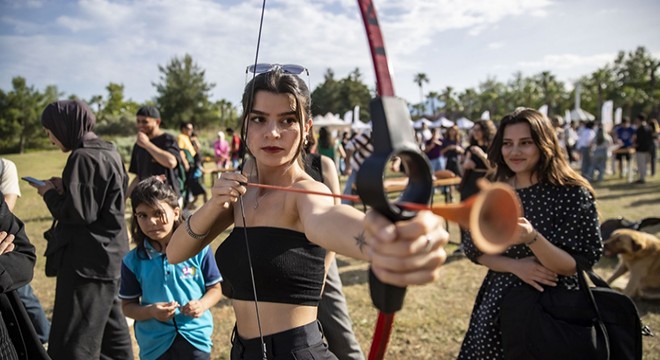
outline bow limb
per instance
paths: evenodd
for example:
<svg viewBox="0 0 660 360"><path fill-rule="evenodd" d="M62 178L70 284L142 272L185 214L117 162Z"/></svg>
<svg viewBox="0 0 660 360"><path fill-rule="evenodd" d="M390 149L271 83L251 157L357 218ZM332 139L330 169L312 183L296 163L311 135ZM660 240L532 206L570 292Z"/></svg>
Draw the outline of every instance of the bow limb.
<svg viewBox="0 0 660 360"><path fill-rule="evenodd" d="M412 123L405 101L395 96L383 40L374 6L372 0L358 0L369 43L376 74L378 97L370 102L370 109L373 127L371 139L374 149L372 155L364 161L358 172L356 182L357 192L363 202L393 221L411 218L415 213L399 207L390 202L384 189L382 180L387 163L391 157L395 155L400 157L406 168L409 181L399 200L424 204L428 204L432 194L432 179L428 160L418 147L413 137ZM379 310L379 314L368 359L373 360L382 360L385 355L394 320L394 314L402 308L406 288L399 287L382 283L370 269L369 278L371 297L375 307Z"/></svg>

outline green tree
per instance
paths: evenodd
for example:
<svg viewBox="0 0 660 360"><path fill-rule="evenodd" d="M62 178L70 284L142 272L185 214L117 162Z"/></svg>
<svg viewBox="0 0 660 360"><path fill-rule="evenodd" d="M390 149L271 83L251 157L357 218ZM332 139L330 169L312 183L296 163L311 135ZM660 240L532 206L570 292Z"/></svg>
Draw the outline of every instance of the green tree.
<svg viewBox="0 0 660 360"><path fill-rule="evenodd" d="M561 114L565 110L564 97L561 95L565 93L564 84L556 79L555 75L548 71L543 71L535 76L533 78L539 91L539 96L542 103L548 105L548 115Z"/></svg>
<svg viewBox="0 0 660 360"><path fill-rule="evenodd" d="M640 112L650 112L652 116L658 116L658 103L659 99L655 96L660 90L657 83L658 71L660 67L660 60L655 58L647 51L645 47L638 47L635 51L627 52L621 51L614 60L613 69L620 81L620 88L626 92L626 99L623 104L624 108L624 112L630 116Z"/></svg>
<svg viewBox="0 0 660 360"><path fill-rule="evenodd" d="M513 110L513 107L507 105L505 101L507 97L507 90L506 85L498 81L494 78L488 78L487 80L479 84L479 100L480 112L487 110L491 113L491 118L498 118Z"/></svg>
<svg viewBox="0 0 660 360"><path fill-rule="evenodd" d="M217 109L220 121L220 128L227 128L225 127L237 128L239 127L238 116L238 112L235 106L229 101L224 99L221 99L215 102L214 107Z"/></svg>
<svg viewBox="0 0 660 360"><path fill-rule="evenodd" d="M210 91L216 85L205 81L205 71L195 63L190 55L186 54L182 59L175 57L165 66L158 66L161 73L160 83L153 83L158 93L156 100L164 123L167 127L178 128L178 124L182 122L193 122L197 127L202 128L219 123L219 118L209 99Z"/></svg>
<svg viewBox="0 0 660 360"><path fill-rule="evenodd" d="M314 116L319 115L324 115L329 112L333 113L338 112L339 105L340 83L335 79L335 75L332 69L327 69L324 75L324 81L320 84L311 92L312 106L312 113Z"/></svg>
<svg viewBox="0 0 660 360"><path fill-rule="evenodd" d="M44 95L33 87L28 85L25 78L19 76L12 79L12 90L0 96L0 134L2 137L0 144L4 151L15 151L22 153L28 148L36 146L42 146L47 142L42 133L42 127L40 121L41 113L48 103L56 100L61 95L55 86L48 86Z"/></svg>
<svg viewBox="0 0 660 360"><path fill-rule="evenodd" d="M429 83L429 79L425 73L418 73L414 75L414 79L413 80L418 86L420 90L420 104L424 105L424 97L423 84L425 83ZM422 105L421 109L423 110L424 107ZM421 113L418 114L421 116Z"/></svg>
<svg viewBox="0 0 660 360"><path fill-rule="evenodd" d="M480 114L480 102L479 95L474 88L468 88L461 92L457 97L463 111L464 116L473 119L477 118Z"/></svg>
<svg viewBox="0 0 660 360"><path fill-rule="evenodd" d="M103 110L103 115L108 116L117 116L121 114L125 111L126 105L124 101L124 85L110 82L106 87L108 93L108 97L105 103Z"/></svg>
<svg viewBox="0 0 660 360"><path fill-rule="evenodd" d="M102 95L93 95L88 102L89 105L93 112L95 110L95 114L98 118L104 106L104 100Z"/></svg>
<svg viewBox="0 0 660 360"><path fill-rule="evenodd" d="M363 83L361 74L358 68L356 68L345 78L339 82L340 93L337 113L343 114L354 109L356 105L360 105L360 119L364 119L368 118L368 105L372 97L368 87Z"/></svg>
<svg viewBox="0 0 660 360"><path fill-rule="evenodd" d="M444 103L444 111L447 117L452 118L456 117L460 111L461 107L458 101L455 93L453 87L447 86L440 95L440 97Z"/></svg>
<svg viewBox="0 0 660 360"><path fill-rule="evenodd" d="M368 118L368 105L372 96L368 87L363 83L360 71L356 68L343 79L336 80L334 73L331 69L327 70L324 76L324 82L317 86L311 94L312 102L312 111L313 115L324 115L329 112L342 114L350 110L353 110L356 105L360 106L360 118L364 119Z"/></svg>
<svg viewBox="0 0 660 360"><path fill-rule="evenodd" d="M427 98L430 100L431 104L432 115L435 115L437 110L436 104L436 100L438 100L442 101L441 94L435 91L431 91L427 94Z"/></svg>

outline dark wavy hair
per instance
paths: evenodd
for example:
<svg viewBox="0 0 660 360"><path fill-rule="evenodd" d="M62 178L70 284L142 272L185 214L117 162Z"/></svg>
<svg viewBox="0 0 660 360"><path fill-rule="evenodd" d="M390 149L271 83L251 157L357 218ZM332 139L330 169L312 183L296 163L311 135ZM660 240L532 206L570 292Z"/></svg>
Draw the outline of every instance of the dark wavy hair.
<svg viewBox="0 0 660 360"><path fill-rule="evenodd" d="M139 182L131 194L131 203L133 210L133 214L131 224L131 230L132 240L136 245L139 256L146 257L146 251L144 247L144 240L146 236L142 231L138 224L135 212L139 205L144 204L152 208L162 208L159 202L163 201L174 209L179 207L178 199L177 195L171 186L165 183L156 176L152 176ZM175 221L173 229L176 229L180 224L182 220L180 216L179 220Z"/></svg>
<svg viewBox="0 0 660 360"><path fill-rule="evenodd" d="M553 127L549 119L541 113L533 109L527 108L519 108L504 116L502 120L489 150L488 156L492 164L496 165L496 169L492 178L496 181L503 181L513 176L514 172L507 166L502 154L504 132L507 126L523 123L529 125L532 138L540 153L540 157L531 175L536 175L540 182L545 182L557 186L580 186L586 188L595 197L595 193L588 181L572 169L564 157Z"/></svg>
<svg viewBox="0 0 660 360"><path fill-rule="evenodd" d="M298 146L296 150L297 156L292 161L302 161L301 156L303 149L303 144L307 135L304 131L304 123L306 119L311 119L311 101L309 89L303 80L296 75L283 72L281 68L277 67L270 71L256 75L245 87L242 99L243 112L241 124L241 134L242 140L246 146L246 155L250 152L248 143L246 142L249 129L249 122L247 121L254 105L254 99L257 92L264 91L276 94L285 94L292 95L295 101L296 110L296 117L300 126L301 132Z"/></svg>
<svg viewBox="0 0 660 360"><path fill-rule="evenodd" d="M476 122L474 126L478 126L481 130L484 143L486 148L488 148L492 142L493 138L495 135L497 130L492 120L485 120L480 120ZM470 145L480 145L474 137L475 136L470 136Z"/></svg>

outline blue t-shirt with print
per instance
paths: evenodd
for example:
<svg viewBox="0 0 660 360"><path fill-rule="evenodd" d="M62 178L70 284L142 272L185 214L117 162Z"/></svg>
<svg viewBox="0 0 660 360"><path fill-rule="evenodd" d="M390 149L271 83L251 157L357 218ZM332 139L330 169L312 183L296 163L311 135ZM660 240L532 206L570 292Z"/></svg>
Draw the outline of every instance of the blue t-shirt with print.
<svg viewBox="0 0 660 360"><path fill-rule="evenodd" d="M192 300L198 300L206 293L206 288L221 282L222 278L209 246L206 247L195 256L181 263L174 265L169 263L165 255L157 250L145 239L144 244L145 252L138 252L137 248L130 251L123 259L119 297L125 300L139 299L142 306L160 302L177 301L182 307ZM153 319L135 322L135 334L140 350L140 358L144 360L155 359L169 349L178 333L197 349L210 353L212 345L211 337L213 329L212 313L208 309L198 319L182 314L178 308L174 317L166 322Z"/></svg>
<svg viewBox="0 0 660 360"><path fill-rule="evenodd" d="M623 147L631 147L632 145L632 141L634 133L635 135L635 131L636 130L631 127L625 127L621 126L616 129L616 133L619 140L623 143Z"/></svg>

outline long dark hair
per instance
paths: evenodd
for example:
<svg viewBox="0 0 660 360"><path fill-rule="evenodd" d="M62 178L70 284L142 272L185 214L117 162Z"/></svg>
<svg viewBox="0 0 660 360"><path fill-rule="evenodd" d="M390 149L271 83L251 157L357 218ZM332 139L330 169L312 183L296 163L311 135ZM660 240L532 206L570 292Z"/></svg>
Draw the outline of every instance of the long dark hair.
<svg viewBox="0 0 660 360"><path fill-rule="evenodd" d="M540 112L529 108L519 108L504 116L491 145L488 156L492 164L496 165L496 170L493 179L497 181L504 181L515 174L506 164L501 152L503 144L504 131L508 125L523 123L529 125L532 138L540 153L540 158L531 175L536 175L540 182L546 182L556 186L581 186L589 190L595 199L595 193L589 182L573 170L564 157L555 132L550 120Z"/></svg>
<svg viewBox="0 0 660 360"><path fill-rule="evenodd" d="M495 135L497 130L492 120L485 120L480 120L476 122L474 126L480 128L482 133L482 141L485 143L480 145L474 136L470 136L470 145L482 146L486 152L492 141Z"/></svg>
<svg viewBox="0 0 660 360"><path fill-rule="evenodd" d="M300 138L296 152L297 156L292 160L302 162L301 156L303 149L303 143L307 135L304 130L305 120L311 118L311 100L308 87L302 79L295 75L284 72L279 66L274 69L256 76L245 86L242 98L243 112L241 126L241 136L246 149L246 154L250 152L249 145L246 141L249 128L249 124L248 119L254 105L254 99L257 92L264 91L276 94L285 94L292 95L295 101L296 110L296 116L301 130L300 134Z"/></svg>
<svg viewBox="0 0 660 360"><path fill-rule="evenodd" d="M318 142L319 146L325 149L330 149L334 148L335 144L335 139L332 135L332 134L328 129L328 128L324 126L319 129L319 137Z"/></svg>
<svg viewBox="0 0 660 360"><path fill-rule="evenodd" d="M131 224L131 230L132 240L136 245L139 257L146 257L146 251L144 247L144 241L146 237L138 224L135 212L139 205L144 204L152 208L161 208L160 202L163 201L174 209L179 207L178 197L174 190L170 185L165 183L156 176L152 176L139 182L131 194L131 203L133 210L133 214ZM177 228L183 219L179 218L179 220L174 221L173 229Z"/></svg>

